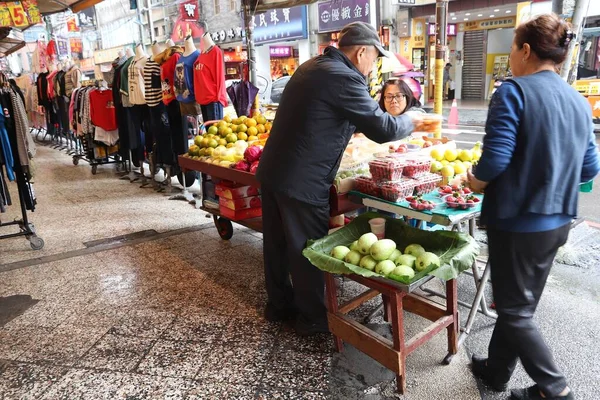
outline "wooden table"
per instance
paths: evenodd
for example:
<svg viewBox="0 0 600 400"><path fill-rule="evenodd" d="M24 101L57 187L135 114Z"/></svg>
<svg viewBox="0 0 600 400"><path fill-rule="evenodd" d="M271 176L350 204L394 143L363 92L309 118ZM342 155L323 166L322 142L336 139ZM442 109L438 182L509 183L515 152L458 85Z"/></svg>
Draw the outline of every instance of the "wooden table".
<svg viewBox="0 0 600 400"><path fill-rule="evenodd" d="M402 395L406 390L406 357L443 330L447 330L448 354L456 354L458 350L458 341L459 323L457 297L457 281L453 279L446 282L446 307L441 305L411 292L433 277L428 276L409 286L379 278L367 278L357 275L347 275L346 277L369 288L369 290L341 305L338 303L336 287L333 274L325 273L329 329L334 336L336 351L343 352L343 342L347 342L379 362L396 374L397 388ZM381 293L384 300L384 321L391 322L393 342L347 316L348 313ZM404 328L403 311L409 311L431 321L430 325L415 336L406 341Z"/></svg>

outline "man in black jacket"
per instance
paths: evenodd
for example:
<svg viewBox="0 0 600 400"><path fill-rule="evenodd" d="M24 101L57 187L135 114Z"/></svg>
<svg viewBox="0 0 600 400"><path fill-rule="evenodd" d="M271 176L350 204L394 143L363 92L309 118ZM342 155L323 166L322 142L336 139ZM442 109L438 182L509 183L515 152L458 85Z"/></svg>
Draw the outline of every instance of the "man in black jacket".
<svg viewBox="0 0 600 400"><path fill-rule="evenodd" d="M328 47L323 54L302 64L294 74L284 90L268 142L265 147L257 173L262 189L265 276L268 301L265 311L265 318L270 321L281 321L293 318L297 312L296 328L297 334L308 335L328 331L324 298L324 278L322 272L303 257L302 252L308 239L317 239L327 235L329 218L329 191L340 164L345 149L353 133L359 131L379 144L403 138L412 133L414 116L406 113L398 118L385 113L369 95L366 76L371 73L376 57L389 55L382 47L376 30L369 24L356 22L348 25L340 32L339 49Z"/></svg>

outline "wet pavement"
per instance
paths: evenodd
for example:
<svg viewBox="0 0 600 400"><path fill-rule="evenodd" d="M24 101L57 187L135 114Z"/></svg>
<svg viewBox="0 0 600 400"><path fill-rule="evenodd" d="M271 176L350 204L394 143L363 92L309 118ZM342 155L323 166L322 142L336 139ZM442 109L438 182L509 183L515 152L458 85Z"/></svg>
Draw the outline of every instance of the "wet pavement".
<svg viewBox="0 0 600 400"><path fill-rule="evenodd" d="M86 165L74 166L67 155L42 146L38 151L38 175L34 181L40 207L31 217L46 245L42 251L32 251L24 237L0 241L0 308L0 371L0 399L338 399L396 399L394 376L375 361L347 345L344 353L335 353L330 336L299 338L287 325L268 323L261 316L266 299L262 269L262 234L238 227L231 241L222 241L205 213L182 201L168 201L168 196L116 178L112 166L100 167L94 177ZM595 282L600 282L600 264L585 260L576 265L558 265L553 272L536 318L579 399L594 399L600 368L596 332L600 331L600 299ZM448 367L441 364L447 344L443 333L407 357L407 399L504 399L508 394L492 394L480 387L469 371L468 358L472 352L484 354L494 321L480 316L468 340ZM459 299L471 302L475 291L472 277L463 274L459 279ZM339 288L341 299L348 299L363 290L359 285L342 279ZM407 313L404 320L409 335L419 332L428 322ZM578 234L575 249L595 243L593 230ZM380 315L371 321L371 327L385 336L391 335ZM377 298L352 313L360 320L377 305ZM510 385L518 387L531 383L520 368ZM145 232L128 240L104 240L139 232ZM429 284L433 289L444 290L436 279ZM461 307L461 318L464 322L468 309ZM1 305L11 301L10 312Z"/></svg>

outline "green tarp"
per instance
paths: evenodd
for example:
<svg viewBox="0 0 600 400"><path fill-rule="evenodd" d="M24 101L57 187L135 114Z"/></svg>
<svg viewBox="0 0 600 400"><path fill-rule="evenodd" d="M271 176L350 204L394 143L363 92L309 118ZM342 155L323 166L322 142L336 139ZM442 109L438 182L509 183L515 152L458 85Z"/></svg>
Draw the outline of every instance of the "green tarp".
<svg viewBox="0 0 600 400"><path fill-rule="evenodd" d="M446 281L455 278L463 271L472 266L479 251L479 247L474 238L466 234L449 231L428 231L410 227L400 220L374 213L367 213L357 217L348 225L323 238L309 242L303 254L313 265L324 271L337 274L356 274L366 277L383 277L381 275L369 270L335 259L329 255L334 246L343 245L348 246L362 235L370 231L369 219L381 217L386 219L386 228L385 237L395 241L398 249L402 251L410 244L416 243L422 245L426 251L433 252L439 256L441 266L434 270L430 268L418 273L410 280L405 277L394 277L394 280L407 284L417 281L426 275L432 275Z"/></svg>

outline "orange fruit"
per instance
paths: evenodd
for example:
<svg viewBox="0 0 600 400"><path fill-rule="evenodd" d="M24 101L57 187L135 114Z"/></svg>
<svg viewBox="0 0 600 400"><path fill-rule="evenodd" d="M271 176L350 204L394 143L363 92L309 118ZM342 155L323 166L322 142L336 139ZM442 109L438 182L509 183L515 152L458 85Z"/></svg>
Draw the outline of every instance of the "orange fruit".
<svg viewBox="0 0 600 400"><path fill-rule="evenodd" d="M246 132L248 129L247 125L245 124L241 124L240 126L239 124L237 131L238 133L242 132Z"/></svg>
<svg viewBox="0 0 600 400"><path fill-rule="evenodd" d="M267 132L271 132L270 131L272 127L272 123L271 122L267 122L263 125L265 125L265 128Z"/></svg>
<svg viewBox="0 0 600 400"><path fill-rule="evenodd" d="M244 123L249 127L255 127L257 125L257 121L253 118L249 118L244 121Z"/></svg>
<svg viewBox="0 0 600 400"><path fill-rule="evenodd" d="M265 133L266 131L264 124L258 124L256 128L257 128L259 134L260 133Z"/></svg>
<svg viewBox="0 0 600 400"><path fill-rule="evenodd" d="M241 140L246 141L248 139L248 135L246 133L242 132L238 133L237 136L238 140Z"/></svg>
<svg viewBox="0 0 600 400"><path fill-rule="evenodd" d="M247 133L250 136L256 136L258 134L258 130L257 127L253 126L252 126L248 128Z"/></svg>

